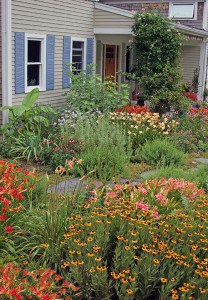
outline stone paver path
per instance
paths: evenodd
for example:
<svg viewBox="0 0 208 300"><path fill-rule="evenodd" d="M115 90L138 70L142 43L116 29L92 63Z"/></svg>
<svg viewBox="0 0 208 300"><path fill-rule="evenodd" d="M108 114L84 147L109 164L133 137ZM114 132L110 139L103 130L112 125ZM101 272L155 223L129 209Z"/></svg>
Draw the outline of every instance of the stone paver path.
<svg viewBox="0 0 208 300"><path fill-rule="evenodd" d="M90 181L83 180L81 183L79 176L75 178L72 178L61 182L49 188L49 193L50 191L52 192L64 194L68 193L71 194L79 189L83 191L85 190L86 184L90 184ZM153 174L158 170L154 169L153 170L142 172L144 173L140 174L140 178L136 178L132 180L125 178L121 178L118 183L124 184L125 183L129 182L133 185L135 185L142 181L146 179L151 175L155 175ZM196 158L192 160L195 162L195 167L190 168L189 171L195 171L199 169L203 164L208 165L208 158ZM93 180L93 185L96 189L97 188L103 187L103 183L99 180L95 179L97 180ZM115 183L113 182L108 182L107 181L106 186L111 187L113 187Z"/></svg>

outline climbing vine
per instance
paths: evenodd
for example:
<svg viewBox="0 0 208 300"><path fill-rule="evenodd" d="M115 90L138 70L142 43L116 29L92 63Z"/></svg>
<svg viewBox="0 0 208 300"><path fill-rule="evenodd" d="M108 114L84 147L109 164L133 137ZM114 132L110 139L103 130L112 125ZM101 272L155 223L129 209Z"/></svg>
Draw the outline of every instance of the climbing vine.
<svg viewBox="0 0 208 300"><path fill-rule="evenodd" d="M142 14L136 13L134 16L134 24L132 28L134 36L133 45L136 55L136 64L134 70L135 73L143 90L144 95L150 99L152 107L162 112L172 106L178 107L182 101L181 95L178 89L178 84L181 78L181 74L179 64L180 51L182 43L183 37L175 28L172 21L163 17L161 14L147 13Z"/></svg>

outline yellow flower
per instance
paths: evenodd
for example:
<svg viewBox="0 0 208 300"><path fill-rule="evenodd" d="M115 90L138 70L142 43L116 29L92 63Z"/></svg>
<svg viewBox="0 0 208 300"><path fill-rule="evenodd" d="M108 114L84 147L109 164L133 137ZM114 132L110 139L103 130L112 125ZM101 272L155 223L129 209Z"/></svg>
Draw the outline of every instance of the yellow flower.
<svg viewBox="0 0 208 300"><path fill-rule="evenodd" d="M168 282L167 281L167 279L165 278L161 278L161 282L164 283Z"/></svg>
<svg viewBox="0 0 208 300"><path fill-rule="evenodd" d="M133 290L129 289L126 290L127 294L131 295L132 293L133 295Z"/></svg>
<svg viewBox="0 0 208 300"><path fill-rule="evenodd" d="M157 259L155 259L153 260L154 264L159 264L161 262Z"/></svg>
<svg viewBox="0 0 208 300"><path fill-rule="evenodd" d="M92 266L89 271L91 272L89 273L94 273L95 271L95 270Z"/></svg>
<svg viewBox="0 0 208 300"><path fill-rule="evenodd" d="M101 257L96 257L95 260L99 262L100 260L101 262Z"/></svg>
<svg viewBox="0 0 208 300"><path fill-rule="evenodd" d="M88 258L89 257L93 257L94 255L94 253L87 253Z"/></svg>
<svg viewBox="0 0 208 300"><path fill-rule="evenodd" d="M123 284L127 284L128 282L128 280L124 278L122 278L121 281Z"/></svg>
<svg viewBox="0 0 208 300"><path fill-rule="evenodd" d="M137 279L135 277L129 276L129 281L131 282L133 282Z"/></svg>

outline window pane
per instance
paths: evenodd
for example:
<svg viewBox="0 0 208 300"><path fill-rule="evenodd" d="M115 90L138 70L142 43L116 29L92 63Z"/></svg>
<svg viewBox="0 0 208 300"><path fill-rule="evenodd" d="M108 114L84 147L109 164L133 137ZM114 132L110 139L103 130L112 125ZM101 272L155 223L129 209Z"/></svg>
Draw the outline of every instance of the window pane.
<svg viewBox="0 0 208 300"><path fill-rule="evenodd" d="M40 67L42 66L38 65L28 65L27 68L27 85L30 86L38 86L40 83Z"/></svg>
<svg viewBox="0 0 208 300"><path fill-rule="evenodd" d="M194 18L194 4L189 4L175 5L174 3L173 8L173 17L176 18L187 18L191 19Z"/></svg>
<svg viewBox="0 0 208 300"><path fill-rule="evenodd" d="M73 48L80 49L82 48L84 43L79 41L73 41Z"/></svg>
<svg viewBox="0 0 208 300"><path fill-rule="evenodd" d="M72 62L74 69L75 67L74 74L78 74L79 72L79 71L83 70L84 54L84 42L77 41L73 41L73 45L72 58Z"/></svg>
<svg viewBox="0 0 208 300"><path fill-rule="evenodd" d="M28 62L41 62L41 41L28 40Z"/></svg>

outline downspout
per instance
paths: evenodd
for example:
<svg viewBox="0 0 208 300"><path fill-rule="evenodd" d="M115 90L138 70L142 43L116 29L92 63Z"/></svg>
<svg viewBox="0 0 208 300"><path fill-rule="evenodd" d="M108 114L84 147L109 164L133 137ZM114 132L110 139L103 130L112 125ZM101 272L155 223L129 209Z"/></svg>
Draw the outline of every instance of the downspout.
<svg viewBox="0 0 208 300"><path fill-rule="evenodd" d="M3 106L7 105L8 106L12 106L12 56L11 52L12 47L11 42L11 19L12 21L11 14L11 1L13 0L1 0L2 22L2 102ZM8 111L3 111L3 123L9 122L8 121Z"/></svg>

